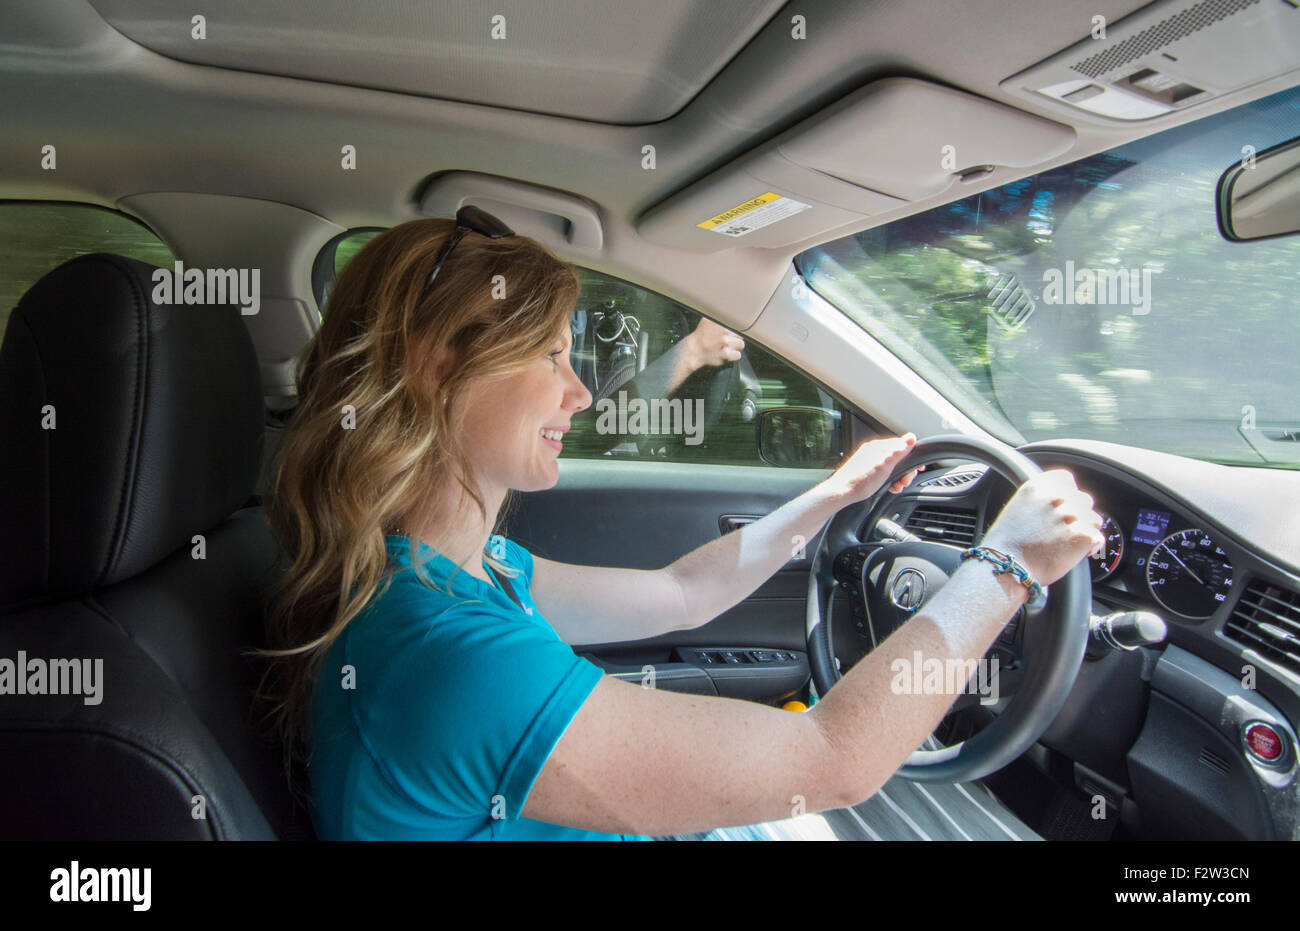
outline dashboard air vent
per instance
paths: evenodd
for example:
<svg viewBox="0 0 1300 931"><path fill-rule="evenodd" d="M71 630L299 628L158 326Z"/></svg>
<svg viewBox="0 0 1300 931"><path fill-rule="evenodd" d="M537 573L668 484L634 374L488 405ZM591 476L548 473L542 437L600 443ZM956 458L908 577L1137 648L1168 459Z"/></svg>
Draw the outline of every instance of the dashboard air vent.
<svg viewBox="0 0 1300 931"><path fill-rule="evenodd" d="M916 508L907 519L905 528L925 540L969 546L974 545L977 523L977 517L974 509L939 505L921 505Z"/></svg>
<svg viewBox="0 0 1300 931"><path fill-rule="evenodd" d="M951 472L919 482L917 487L942 487L949 488L965 486L979 479L984 473L987 467Z"/></svg>
<svg viewBox="0 0 1300 931"><path fill-rule="evenodd" d="M1231 766L1223 757L1207 747L1203 747L1200 754L1198 761L1204 765L1217 772L1225 775L1231 773Z"/></svg>
<svg viewBox="0 0 1300 931"><path fill-rule="evenodd" d="M1256 579L1249 584L1225 626L1225 636L1255 650L1267 658L1292 671L1300 674L1300 594Z"/></svg>

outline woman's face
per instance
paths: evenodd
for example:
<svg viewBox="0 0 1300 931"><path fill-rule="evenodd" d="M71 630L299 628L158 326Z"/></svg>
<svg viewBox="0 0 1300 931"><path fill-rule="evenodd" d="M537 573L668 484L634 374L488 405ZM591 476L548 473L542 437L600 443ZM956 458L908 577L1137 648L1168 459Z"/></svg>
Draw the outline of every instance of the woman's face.
<svg viewBox="0 0 1300 931"><path fill-rule="evenodd" d="M563 327L548 346L547 353L528 363L525 369L515 374L482 380L470 388L465 397L464 437L467 454L484 491L513 489L523 492L552 488L558 480L558 459L563 443L544 437L542 431L568 431L572 416L590 406L594 398L570 365L572 334L567 318Z"/></svg>

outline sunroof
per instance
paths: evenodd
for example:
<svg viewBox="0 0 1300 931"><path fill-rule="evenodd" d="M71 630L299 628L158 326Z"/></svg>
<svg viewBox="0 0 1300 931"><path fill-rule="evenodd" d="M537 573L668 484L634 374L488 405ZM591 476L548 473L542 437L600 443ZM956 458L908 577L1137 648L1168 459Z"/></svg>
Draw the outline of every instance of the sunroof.
<svg viewBox="0 0 1300 931"><path fill-rule="evenodd" d="M706 86L783 5L783 0L661 0L651 4L612 4L602 0L566 0L543 3L515 0L488 5L472 0L439 0L435 4L402 0L315 0L310 4L247 3L240 0L208 0L194 8L179 6L172 0L90 0L97 12L120 33L157 53L188 62L620 124L652 123L671 117Z"/></svg>

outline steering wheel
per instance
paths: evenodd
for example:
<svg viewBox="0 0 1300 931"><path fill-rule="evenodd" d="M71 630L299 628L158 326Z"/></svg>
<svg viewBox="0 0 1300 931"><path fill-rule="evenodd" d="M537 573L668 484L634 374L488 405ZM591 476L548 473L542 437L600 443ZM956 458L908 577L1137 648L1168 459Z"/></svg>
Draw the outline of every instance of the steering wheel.
<svg viewBox="0 0 1300 931"><path fill-rule="evenodd" d="M1010 702L993 721L969 739L944 749L914 751L896 774L920 782L967 782L987 776L1018 758L1042 736L1066 702L1081 665L1088 640L1092 598L1088 559L1082 560L1050 588L1044 605L1023 608L1024 673ZM869 535L895 480L921 465L952 456L984 462L1017 487L1042 469L1016 450L973 437L945 435L919 440L873 498L844 508L831 520L812 560L807 599L807 637L812 675L818 694L824 697L841 677L834 658L828 612L835 581L833 571L836 558L847 549L863 545L858 529ZM881 613L900 612L904 621L921 603L899 608L898 602L907 603L906 581L916 583L919 572L929 594L940 588L961 564L959 547L937 542L895 542L879 546L863 560L860 578L866 605L874 622Z"/></svg>

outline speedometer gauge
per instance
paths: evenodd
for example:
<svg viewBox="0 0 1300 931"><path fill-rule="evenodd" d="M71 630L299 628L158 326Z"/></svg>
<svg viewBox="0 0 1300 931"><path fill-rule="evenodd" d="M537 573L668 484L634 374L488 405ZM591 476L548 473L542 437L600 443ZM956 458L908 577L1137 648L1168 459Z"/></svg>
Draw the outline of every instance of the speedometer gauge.
<svg viewBox="0 0 1300 931"><path fill-rule="evenodd" d="M1103 580L1113 574L1122 561L1124 553L1124 533L1116 521L1108 515L1098 512L1103 519L1101 533L1105 541L1105 548L1090 559L1091 581L1096 582Z"/></svg>
<svg viewBox="0 0 1300 931"><path fill-rule="evenodd" d="M1198 529L1187 529L1169 535L1153 548L1147 562L1147 581L1153 597L1168 610L1185 617L1200 619L1208 618L1225 601L1233 583L1233 568L1225 553L1206 532Z"/></svg>

